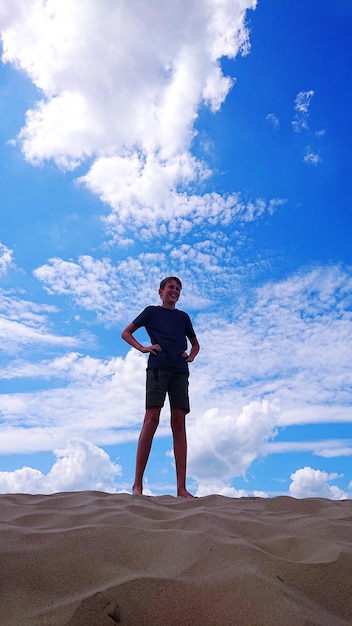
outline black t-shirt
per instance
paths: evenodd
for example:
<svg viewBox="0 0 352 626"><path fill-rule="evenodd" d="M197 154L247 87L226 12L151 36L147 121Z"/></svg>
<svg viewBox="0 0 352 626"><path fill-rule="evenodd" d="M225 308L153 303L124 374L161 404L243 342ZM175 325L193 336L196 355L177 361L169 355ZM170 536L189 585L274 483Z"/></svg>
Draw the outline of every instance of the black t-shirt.
<svg viewBox="0 0 352 626"><path fill-rule="evenodd" d="M142 312L132 323L137 327L145 327L152 344L159 344L162 348L162 352L153 355L149 354L148 367L159 367L163 369L182 371L188 371L188 364L182 354L187 348L187 337L190 339L196 336L190 318L188 314L178 309L170 309L159 306L148 306Z"/></svg>

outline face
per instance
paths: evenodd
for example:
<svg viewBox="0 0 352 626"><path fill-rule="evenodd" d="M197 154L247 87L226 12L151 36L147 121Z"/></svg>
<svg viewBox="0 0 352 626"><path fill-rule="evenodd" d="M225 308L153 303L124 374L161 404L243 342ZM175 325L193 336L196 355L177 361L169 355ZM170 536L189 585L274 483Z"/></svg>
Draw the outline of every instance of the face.
<svg viewBox="0 0 352 626"><path fill-rule="evenodd" d="M177 282L172 280L173 281L168 282L163 289L159 289L159 294L162 300L163 305L169 308L174 308L174 307L178 300L181 292L181 288Z"/></svg>

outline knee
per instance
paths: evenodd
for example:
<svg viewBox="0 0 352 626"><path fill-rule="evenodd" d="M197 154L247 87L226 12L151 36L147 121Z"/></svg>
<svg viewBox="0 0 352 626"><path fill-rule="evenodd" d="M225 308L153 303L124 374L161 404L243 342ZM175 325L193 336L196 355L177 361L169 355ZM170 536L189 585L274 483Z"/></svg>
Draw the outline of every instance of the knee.
<svg viewBox="0 0 352 626"><path fill-rule="evenodd" d="M177 432L184 431L185 429L185 413L183 410L179 409L174 409L172 410L171 419L171 424L172 430L173 432Z"/></svg>
<svg viewBox="0 0 352 626"><path fill-rule="evenodd" d="M159 407L154 407L147 409L145 414L144 423L152 427L152 426L156 429L159 423L160 411Z"/></svg>

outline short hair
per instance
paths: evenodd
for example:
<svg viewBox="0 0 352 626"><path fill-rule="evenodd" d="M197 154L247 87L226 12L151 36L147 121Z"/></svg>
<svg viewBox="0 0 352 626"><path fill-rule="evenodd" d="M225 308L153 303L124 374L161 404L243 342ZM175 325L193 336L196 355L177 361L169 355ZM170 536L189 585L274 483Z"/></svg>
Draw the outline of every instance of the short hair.
<svg viewBox="0 0 352 626"><path fill-rule="evenodd" d="M168 282L172 281L173 280L177 282L177 283L180 287L182 290L182 285L181 281L178 277L172 276L170 276L165 278L160 282L160 286L159 289L164 289Z"/></svg>

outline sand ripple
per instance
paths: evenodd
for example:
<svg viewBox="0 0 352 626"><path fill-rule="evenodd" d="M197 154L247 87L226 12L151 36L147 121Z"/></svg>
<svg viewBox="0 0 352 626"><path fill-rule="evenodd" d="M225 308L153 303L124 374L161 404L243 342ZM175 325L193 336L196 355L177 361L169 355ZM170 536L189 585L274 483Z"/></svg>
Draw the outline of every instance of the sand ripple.
<svg viewBox="0 0 352 626"><path fill-rule="evenodd" d="M352 502L317 499L294 500L288 497L269 499L233 499L217 496L186 500L170 497L142 497L91 492L53 494L49 496L0 495L0 542L1 626L112 626L116 624L146 626L274 626L347 626L352 624Z"/></svg>

